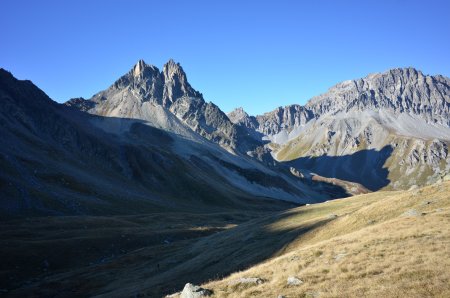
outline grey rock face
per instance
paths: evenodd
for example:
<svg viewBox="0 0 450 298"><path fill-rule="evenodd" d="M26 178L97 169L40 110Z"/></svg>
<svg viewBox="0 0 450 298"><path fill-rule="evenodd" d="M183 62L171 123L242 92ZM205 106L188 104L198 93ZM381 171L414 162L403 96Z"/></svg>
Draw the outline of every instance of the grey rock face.
<svg viewBox="0 0 450 298"><path fill-rule="evenodd" d="M419 115L429 122L439 123L450 126L450 79L442 76L426 76L421 72L413 68L397 68L384 73L373 74L361 79L343 82L329 89L327 93L321 95L313 98L304 106L318 116L328 113L336 113L342 111L358 110L359 111L365 110L388 109L398 113L411 113Z"/></svg>
<svg viewBox="0 0 450 298"><path fill-rule="evenodd" d="M259 124L254 116L250 116L246 113L242 107L240 107L227 114L227 115L231 122L237 124L242 125L248 128L256 130L258 128Z"/></svg>
<svg viewBox="0 0 450 298"><path fill-rule="evenodd" d="M296 127L306 124L309 121L314 118L314 113L306 108L299 105L291 105L284 108L280 107L273 111L256 117L258 124L259 124L258 129L261 132L266 135L273 135L278 133L285 129L289 131Z"/></svg>
<svg viewBox="0 0 450 298"><path fill-rule="evenodd" d="M418 115L428 122L442 124L450 127L450 79L441 75L433 76L425 75L421 72L413 68L398 68L382 73L373 74L361 79L342 82L329 89L326 93L312 98L305 106L293 105L278 108L271 112L256 116L257 122L257 130L268 136L275 135L283 130L290 131L299 126L304 125L311 120L317 119L326 114L336 114L340 112L375 110L385 109L391 111L396 115L403 113L410 113ZM255 123L249 123L248 127L253 127ZM235 117L231 117L234 122L238 122ZM240 123L247 123L245 120Z"/></svg>
<svg viewBox="0 0 450 298"><path fill-rule="evenodd" d="M165 64L162 71L152 65L146 64L143 60L139 60L135 66L131 70L116 81L107 90L97 93L90 101L94 102L96 105L105 106L103 102L112 100L117 93L122 93L122 100L127 100L127 97L136 96L142 103L147 101L162 105L168 109L178 98L185 97L193 97L202 98L201 94L193 89L187 81L186 75L180 65L172 60ZM115 105L122 103L116 99L114 103Z"/></svg>
<svg viewBox="0 0 450 298"><path fill-rule="evenodd" d="M402 147L398 149L405 154L403 159L401 160L400 165L406 165L411 167L416 166L419 164L425 164L429 165L433 167L438 167L440 162L446 159L448 155L448 146L445 142L435 139L430 143L423 140L418 140L413 144L409 144L406 142L402 142Z"/></svg>
<svg viewBox="0 0 450 298"><path fill-rule="evenodd" d="M171 58L164 66L162 71L162 75L164 83L164 88L162 96L162 102L165 107L169 107L173 103L179 98L185 97L189 97L202 98L202 95L191 87L187 80L187 76L182 68L179 63L175 63Z"/></svg>
<svg viewBox="0 0 450 298"><path fill-rule="evenodd" d="M228 119L224 113L215 105L211 103L206 103L202 98L185 97L180 98L172 104L169 110L180 119L184 121L189 127L202 136L208 139L216 142L226 148L237 148L236 137L237 133L236 128Z"/></svg>

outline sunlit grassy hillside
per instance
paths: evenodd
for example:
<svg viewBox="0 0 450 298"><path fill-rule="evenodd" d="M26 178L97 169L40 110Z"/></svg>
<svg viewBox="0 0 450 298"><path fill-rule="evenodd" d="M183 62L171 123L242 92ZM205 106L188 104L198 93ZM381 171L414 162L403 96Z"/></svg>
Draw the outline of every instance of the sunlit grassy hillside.
<svg viewBox="0 0 450 298"><path fill-rule="evenodd" d="M414 191L402 192L380 192L314 205L296 208L290 211L280 220L267 224L266 228L279 237L298 229L305 231L267 260L249 269L235 273L223 279L206 283L202 287L214 290L214 297L277 297L281 295L288 297L450 297L450 183L446 182ZM242 277L257 277L265 281L260 284L240 284L235 282ZM287 277L295 277L302 281L301 285L291 286L287 285ZM268 249L262 245L259 249ZM249 235L253 228L249 227Z"/></svg>

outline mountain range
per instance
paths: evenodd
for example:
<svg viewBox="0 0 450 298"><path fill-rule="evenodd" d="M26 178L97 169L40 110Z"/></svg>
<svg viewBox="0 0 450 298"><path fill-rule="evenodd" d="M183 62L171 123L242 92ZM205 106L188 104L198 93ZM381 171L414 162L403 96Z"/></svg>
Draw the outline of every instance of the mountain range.
<svg viewBox="0 0 450 298"><path fill-rule="evenodd" d="M450 169L448 149L450 142L450 79L443 76L428 76L412 68L401 68L338 84L325 93L309 100L306 105L291 105L257 116L250 116L240 107L227 115L188 83L187 76L180 64L170 59L161 70L140 60L136 65L108 88L89 99L75 98L63 104L56 103L30 81L21 81L5 70L0 69L0 132L2 139L0 162L3 170L0 174L0 211L3 216L79 214L135 214L145 211L192 210L228 210L237 208L270 209L284 208L290 204L307 204L382 189L407 189L417 185L431 184L447 175Z"/></svg>
<svg viewBox="0 0 450 298"><path fill-rule="evenodd" d="M372 74L362 79L346 81L334 86L325 93L309 100L305 106L291 105L255 117L250 116L240 108L233 111L228 115L232 121L260 133L271 142L272 153L276 160L329 177L334 177L361 183L372 191L384 188L393 189L404 189L416 185L432 184L450 171L448 149L450 138L450 79L443 76L428 76L413 68L398 68L382 73Z"/></svg>

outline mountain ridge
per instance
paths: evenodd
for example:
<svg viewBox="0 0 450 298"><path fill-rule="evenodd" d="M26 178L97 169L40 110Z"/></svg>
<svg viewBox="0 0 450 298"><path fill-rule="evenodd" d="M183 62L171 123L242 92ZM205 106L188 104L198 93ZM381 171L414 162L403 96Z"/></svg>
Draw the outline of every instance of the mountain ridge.
<svg viewBox="0 0 450 298"><path fill-rule="evenodd" d="M146 64L143 60L139 60L132 69L115 82L107 89L96 94L91 98L86 100L80 99L71 99L64 104L95 115L131 118L153 121L154 125L170 131L172 127L165 127L159 123L158 119L150 119L153 110L152 106L157 105L162 106L164 110L174 115L196 133L207 139L217 143L230 152L239 152L245 155L247 151L253 151L263 145L262 141L246 137L246 131L240 127L234 125L220 108L211 102L206 102L201 93L192 88L182 67L171 59L163 67L161 72L157 67ZM260 160L268 159L270 163L270 158L261 156Z"/></svg>
<svg viewBox="0 0 450 298"><path fill-rule="evenodd" d="M247 155L230 153L214 142L206 139L187 127L181 120L161 106L146 102L142 105L158 115L154 115L161 124L168 123L179 130L168 131L140 119L95 115L55 102L30 81L17 80L8 72L0 69L0 132L3 142L0 148L0 164L3 170L0 174L0 214L5 217L15 217L25 215L87 215L133 214L141 212L176 210L222 210L252 206L257 209L272 208L328 199L348 195L345 190L332 184L301 181L281 167L269 167Z"/></svg>
<svg viewBox="0 0 450 298"><path fill-rule="evenodd" d="M371 81L380 77L409 74L414 75L419 78L429 78L430 80L439 82L445 85L445 90L450 89L450 78L440 75L424 75L422 71L412 67L407 67L403 68L399 67L390 69L380 73L372 73L362 78L343 81L336 84L331 87L325 92L309 99L304 105L294 104L284 106L280 106L271 111L257 115L249 115L245 112L248 118L257 120L260 131L266 131L266 134L276 134L286 127L292 128L292 126L303 124L312 119L320 117L324 112L328 112L331 107L332 103L322 104L323 107L317 107L330 93L334 93L336 89L344 89L354 84L356 88L366 88L372 85ZM438 119L444 121L446 125L450 126L450 102L447 101L442 104L447 119ZM276 126L271 129L265 130L264 121L274 116L278 117L278 122ZM227 114L231 114L238 110L243 108L238 108ZM446 96L449 96L447 92ZM409 105L407 108L411 108Z"/></svg>
<svg viewBox="0 0 450 298"><path fill-rule="evenodd" d="M96 94L87 101L73 100L65 104L96 115L131 118L154 122L155 127L171 131L173 128L154 119L155 108L145 106L146 101L161 106L169 118L175 116L174 122L180 121L188 127L185 134L189 135L189 130L219 145L233 154L249 156L271 166L290 161L287 166L314 172L321 176L346 180L352 179L371 189L370 184L364 184L361 177L385 182L384 171L369 175L364 173L359 177L338 174L350 171L342 162L348 158L339 159L339 169L327 171L322 167L301 162L290 162L295 159L302 160L310 156L348 156L364 149L368 154L374 150L381 153L386 146L394 148L391 158L380 157L388 163L398 159L388 170L394 172L417 172L414 177L395 186L407 188L415 184L431 183L448 171L447 161L450 136L450 79L439 75L434 76L426 75L414 68L394 68L382 73L372 73L363 78L341 82L329 88L327 92L311 98L305 105L290 105L256 116L250 116L241 108L225 114L213 102L206 102L200 92L192 88L180 64L170 60L163 67L163 71L140 60L132 69L109 88ZM406 160L397 155L407 154ZM395 177L388 186L393 188ZM354 158L345 162L355 163ZM430 161L429 155L437 157ZM430 172L434 178L428 180Z"/></svg>
<svg viewBox="0 0 450 298"><path fill-rule="evenodd" d="M105 178L105 183L124 185L133 177L150 188L141 193L135 189L140 201L143 195L154 196L156 205L161 204L159 196L166 198L181 194L185 186L181 181L188 181L206 193L205 189L216 189L218 197L237 202L225 192L225 188L236 196L247 197L251 194L261 197L280 198L299 203L314 202L352 194L352 188L376 190L382 188L405 189L415 185L430 184L442 178L450 169L448 114L450 103L449 79L442 76L424 76L414 69L396 70L338 84L306 105L293 105L254 117L240 109L227 116L215 104L205 101L202 95L191 86L181 65L171 60L164 65L162 71L140 59L129 71L104 90L99 92L90 99L75 98L64 104L57 104L29 81L17 81L10 72L2 71L2 113L3 135L8 136L2 162L9 171L2 178L15 187L8 187L7 193L29 202L31 197L42 196L49 188L47 178L35 178L33 174L26 174L28 180L20 181L17 173L33 171L29 164L41 164L45 161L52 165L52 170L44 176L54 175L67 166L82 172L102 173L105 168L113 169L115 179ZM167 192L158 182L171 178L174 186ZM72 176L64 178L76 185L86 183L87 176L80 179ZM79 198L78 189L68 189L61 184L61 192L69 191L72 198ZM77 207L70 211L64 207L58 208L62 212L86 212ZM50 157L51 145L55 148L53 154L66 158L54 160ZM96 169L89 169L78 161L93 165ZM41 147L25 146L30 140ZM330 181L338 181L346 189L341 188ZM93 195L80 194L84 201ZM72 204L77 199L71 199L61 205ZM214 179L227 185L220 187ZM178 168L183 168L185 173L178 172ZM91 163L97 154L102 155ZM351 187L355 182L361 186Z"/></svg>
<svg viewBox="0 0 450 298"><path fill-rule="evenodd" d="M276 160L329 177L339 178L363 183L363 177L367 181L382 180L379 174L370 174L378 161L365 156L365 163L374 164L366 172L359 175L346 174L361 169L354 166L362 162L354 157L346 158L362 151L381 150L387 146L394 148L385 162L391 178L387 187L397 189L408 188L417 184L428 184L438 180L450 170L448 148L450 144L450 79L443 76L425 76L422 72L412 68L395 68L382 73L374 73L360 79L344 81L333 86L327 92L312 98L304 105L292 105L281 107L262 115L250 116L242 110L232 112L231 116L239 113L240 117L231 117L236 123L263 134L263 138L271 141L272 153ZM333 163L327 156L336 156ZM364 185L374 190L368 183Z"/></svg>

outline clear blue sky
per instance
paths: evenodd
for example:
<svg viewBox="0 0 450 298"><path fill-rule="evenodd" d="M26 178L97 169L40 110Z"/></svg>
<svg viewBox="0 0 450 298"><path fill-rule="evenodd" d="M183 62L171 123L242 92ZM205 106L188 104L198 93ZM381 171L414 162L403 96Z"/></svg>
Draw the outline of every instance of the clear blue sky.
<svg viewBox="0 0 450 298"><path fill-rule="evenodd" d="M203 93L206 100L214 102L226 112L241 105L252 115L272 110L278 106L296 103L303 104L311 97L324 92L333 85L344 80L362 77L369 73L383 71L394 67L413 66L429 74L450 75L450 1L416 0L364 1L208 1L128 1L108 0L45 1L0 0L0 66L9 70L19 79L30 79L54 99L60 102L79 96L89 98L95 93L106 88L127 71L141 58L160 68L170 57L179 62L184 68L193 87Z"/></svg>

